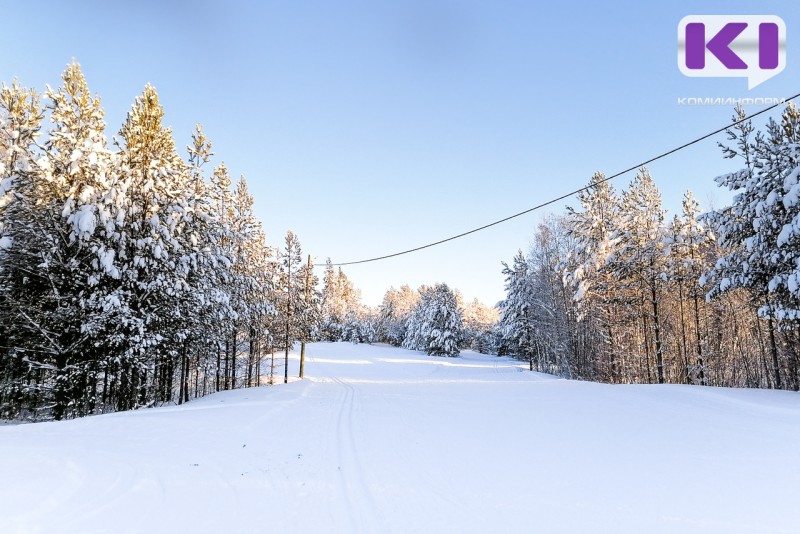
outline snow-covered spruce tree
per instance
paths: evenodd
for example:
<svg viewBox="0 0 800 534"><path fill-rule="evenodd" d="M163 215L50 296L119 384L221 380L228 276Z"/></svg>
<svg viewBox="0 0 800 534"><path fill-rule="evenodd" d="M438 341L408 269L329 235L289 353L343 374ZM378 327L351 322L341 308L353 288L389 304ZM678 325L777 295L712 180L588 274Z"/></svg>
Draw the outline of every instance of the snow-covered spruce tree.
<svg viewBox="0 0 800 534"><path fill-rule="evenodd" d="M800 113L793 104L788 104L780 123L770 119L766 137L759 133L753 136L753 128L749 121L738 124L729 131L729 139L735 142L733 147L722 147L726 158L742 157L746 166L742 169L716 178L717 183L736 193L732 205L710 213L707 218L718 229L719 241L725 253L704 278L709 285L708 297L712 298L739 288L747 290L759 307L759 314L767 323L775 388L783 387L781 356L776 335L782 330L790 346L797 342L800 318L800 179ZM796 350L788 350L789 381L796 390L800 385L800 365ZM734 119L744 119L744 111L739 108Z"/></svg>
<svg viewBox="0 0 800 534"><path fill-rule="evenodd" d="M52 357L52 341L48 338L51 330L37 327L39 296L50 294L45 271L47 257L41 258L40 232L31 232L42 220L43 208L39 206L40 172L36 163L39 156L35 141L40 132L43 114L38 95L14 82L10 88L4 84L0 88L0 328L3 341L0 351L0 418L17 418L25 406L34 406L40 402L40 391L42 366L31 366L26 361L32 358L48 362Z"/></svg>
<svg viewBox="0 0 800 534"><path fill-rule="evenodd" d="M119 279L119 273L115 261L113 237L117 233L119 214L118 204L123 194L118 179L116 158L107 147L104 116L99 99L91 96L79 65L73 61L62 75L63 85L57 90L47 89L52 125L45 148L47 157L41 166L45 180L56 186L56 204L52 207L61 212L52 214L53 235L60 235L61 240L51 266L50 281L55 292L68 299L69 305L59 304L60 345L65 349L56 362L53 417L57 419L90 413L105 403L99 388L100 378L107 386L108 355L106 351L104 334L111 319L106 298Z"/></svg>
<svg viewBox="0 0 800 534"><path fill-rule="evenodd" d="M613 382L618 381L617 356L618 345L614 325L615 280L606 265L615 248L616 241L614 237L618 215L618 200L612 185L606 181L603 173L597 171L591 178L588 190L581 192L578 197L582 209L578 210L568 207L566 222L569 234L576 244L564 266L564 281L574 293L573 297L579 309L579 320L597 342L595 366L606 379Z"/></svg>
<svg viewBox="0 0 800 534"><path fill-rule="evenodd" d="M379 316L377 309L368 306L362 305L359 310L357 315L358 325L358 335L353 342L370 344L377 341Z"/></svg>
<svg viewBox="0 0 800 534"><path fill-rule="evenodd" d="M419 298L414 307L409 314L405 322L404 335L401 345L404 348L411 350L424 350L425 340L423 335L424 331L423 325L424 323L424 309L430 299L429 293L432 289L430 286L424 285L419 287L417 291Z"/></svg>
<svg viewBox="0 0 800 534"><path fill-rule="evenodd" d="M348 312L341 330L341 340L356 343L372 343L376 340L377 334L378 316L376 311L367 306L360 304L356 306L352 306Z"/></svg>
<svg viewBox="0 0 800 534"><path fill-rule="evenodd" d="M461 336L462 322L455 295L446 284L437 284L430 288L424 288L420 290L421 298L408 320L406 335L402 347L414 350L424 350L428 355L443 356L459 356L458 342Z"/></svg>
<svg viewBox="0 0 800 534"><path fill-rule="evenodd" d="M97 403L97 383L104 351L99 333L107 315L96 300L103 277L117 275L107 248L109 233L114 231L115 180L114 159L106 145L103 116L99 101L90 95L79 65L73 61L62 75L63 85L56 90L48 89L46 95L52 123L42 154L17 185L18 198L9 211L16 246L11 247L11 263L18 268L30 265L36 267L27 269L17 306L18 316L28 317L15 331L32 334L27 344L18 339L14 346L29 349L28 367L37 369L37 379L47 383L48 401L52 407L51 416L57 419L93 412Z"/></svg>
<svg viewBox="0 0 800 534"><path fill-rule="evenodd" d="M534 298L532 277L529 272L528 262L520 249L515 256L511 266L503 262L503 274L505 278L505 285L506 297L500 304L500 312L499 327L502 334L502 347L501 354L508 354L516 358L529 362L530 370L534 370L535 360L538 354L537 335L532 307Z"/></svg>

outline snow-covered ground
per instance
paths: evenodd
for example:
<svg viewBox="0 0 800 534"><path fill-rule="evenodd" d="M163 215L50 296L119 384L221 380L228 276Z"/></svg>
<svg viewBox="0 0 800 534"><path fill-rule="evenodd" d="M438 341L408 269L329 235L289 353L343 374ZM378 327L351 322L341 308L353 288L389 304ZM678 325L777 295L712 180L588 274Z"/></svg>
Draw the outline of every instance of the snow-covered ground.
<svg viewBox="0 0 800 534"><path fill-rule="evenodd" d="M195 533L314 532L414 533L421 532L634 532L797 532L800 527L800 395L788 392L673 386L614 386L568 381L525 371L517 361L469 353L452 360L386 347L336 343L310 346L306 381L216 394L179 406L91 417L67 422L0 426L0 533L188 532Z"/></svg>

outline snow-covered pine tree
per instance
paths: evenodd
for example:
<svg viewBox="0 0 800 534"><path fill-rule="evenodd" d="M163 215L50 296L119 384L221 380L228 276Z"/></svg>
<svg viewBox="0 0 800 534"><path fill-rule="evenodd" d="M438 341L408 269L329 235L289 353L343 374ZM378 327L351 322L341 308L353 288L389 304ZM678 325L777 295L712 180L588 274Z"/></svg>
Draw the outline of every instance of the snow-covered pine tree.
<svg viewBox="0 0 800 534"><path fill-rule="evenodd" d="M224 339L235 316L231 303L229 282L231 278L231 252L222 247L228 232L203 171L213 155L211 143L204 134L201 126L197 125L192 135L192 142L188 147L188 166L187 203L183 236L185 252L180 260L188 264L187 284L190 290L182 293L182 325L185 335L180 351L178 370L179 380L178 403L189 401L190 371L194 371L194 396L206 391L208 379L214 372L213 362L218 344ZM162 379L159 400L171 400L171 382L167 379ZM200 384L201 375L203 379L202 391Z"/></svg>
<svg viewBox="0 0 800 534"><path fill-rule="evenodd" d="M316 289L319 281L314 272L314 266L310 254L305 264L302 265L299 275L300 289L302 293L302 305L297 316L299 334L298 339L301 343L299 378L304 378L305 349L307 343L318 337L319 333L321 314L321 293Z"/></svg>
<svg viewBox="0 0 800 534"><path fill-rule="evenodd" d="M405 337L407 321L420 299L420 294L404 284L399 290L391 287L385 294L378 310L377 339L397 346L401 346Z"/></svg>
<svg viewBox="0 0 800 534"><path fill-rule="evenodd" d="M705 368L702 337L701 316L703 293L700 283L700 278L709 265L707 259L711 255L710 246L713 241L713 235L705 229L698 219L700 205L689 190L684 195L682 203L682 217L675 216L670 227L664 237L666 245L668 281L677 287L678 320L681 340L680 347L683 362L685 379L690 383L705 384Z"/></svg>
<svg viewBox="0 0 800 534"><path fill-rule="evenodd" d="M490 333L499 319L499 313L497 309L486 306L474 298L473 300L465 305L462 311L463 331L463 346L479 352L489 354L493 352L494 348L494 343Z"/></svg>
<svg viewBox="0 0 800 534"><path fill-rule="evenodd" d="M800 112L790 103L783 113L781 123L770 119L766 137L759 133L753 135L754 129L749 121L742 122L728 131L730 141L734 141L734 146L722 146L724 155L729 158L741 157L746 167L715 179L718 184L736 193L731 205L707 214L708 221L716 228L723 254L703 279L709 286L709 299L739 288L749 292L753 301L759 305L759 315L766 320L767 324L775 387L781 388L783 383L777 335L780 329L787 329L797 338L800 304L800 188L798 177L800 173ZM789 350L790 379L794 388L800 387L800 363L795 350ZM745 112L737 107L734 120L745 119Z"/></svg>
<svg viewBox="0 0 800 534"><path fill-rule="evenodd" d="M223 287L228 295L231 308L230 320L219 323L218 328L215 355L215 390L219 391L228 388L230 361L230 323L236 320L236 315L233 295L237 293L237 286L239 281L232 271L235 260L236 237L234 233L234 201L231 189L231 181L227 167L223 162L214 169L211 178L211 188L210 193L217 222L215 237L226 272Z"/></svg>
<svg viewBox="0 0 800 534"><path fill-rule="evenodd" d="M588 376L594 372L596 358L591 357L585 334L576 320L577 313L572 295L563 282L563 265L568 253L576 248L566 228L563 217L548 217L539 225L527 259L531 298L528 314L534 325L536 350L539 369L565 377Z"/></svg>
<svg viewBox="0 0 800 534"><path fill-rule="evenodd" d="M320 335L322 339L330 341L357 341L360 310L360 293L341 269L334 270L328 258L323 281L321 308L321 322Z"/></svg>
<svg viewBox="0 0 800 534"><path fill-rule="evenodd" d="M301 245L296 235L288 230L285 240L285 244L279 255L279 261L276 300L276 309L278 316L276 337L280 340L279 345L284 351L284 382L288 382L288 355L293 343L303 338L307 334L304 330L305 324L303 320L305 313L305 284Z"/></svg>
<svg viewBox="0 0 800 534"><path fill-rule="evenodd" d="M595 364L612 383L618 380L618 375L616 351L618 347L614 327L614 305L616 284L611 272L605 267L615 248L616 242L614 238L618 213L618 199L612 186L601 172L596 172L590 180L589 189L580 193L578 197L582 210L578 210L568 207L567 221L568 233L574 240L576 245L565 265L564 281L574 292L574 299L579 308L579 318L583 325L592 331L592 337L598 339L603 347L594 354L605 356Z"/></svg>
<svg viewBox="0 0 800 534"><path fill-rule="evenodd" d="M191 233L185 233L191 181L189 169L176 152L171 130L163 126L163 111L154 88L149 84L135 101L120 132L123 143L120 153L120 175L126 194L120 207L125 224L115 236L121 283L114 300L116 330L109 340L110 347L118 353L117 409L129 409L148 401L146 377L149 373L172 380L175 364L186 337L182 324L184 294L192 291L187 281L192 265L187 256Z"/></svg>
<svg viewBox="0 0 800 534"><path fill-rule="evenodd" d="M233 216L231 220L231 237L233 261L231 283L231 299L236 319L229 324L229 377L225 382L232 388L236 388L236 374L240 340L251 333L258 312L252 306L258 305L256 296L259 290L257 286L257 273L253 271L255 255L259 254L262 234L252 209L253 199L249 193L245 179L241 177L237 183L233 195Z"/></svg>
<svg viewBox="0 0 800 534"><path fill-rule="evenodd" d="M240 307L237 311L237 329L241 332L240 339L248 339L247 351L246 382L248 386L258 381L263 350L270 347L274 338L273 321L276 311L274 303L273 280L271 273L275 251L267 245L262 225L253 212L253 200L243 176L238 182L234 195L234 219L233 227L236 246L236 258L233 268L236 287L233 294L235 301L241 300Z"/></svg>
<svg viewBox="0 0 800 534"><path fill-rule="evenodd" d="M247 382L252 384L256 338L272 345L269 323L275 266L259 225L252 219L252 201L242 183L237 191L238 204L234 203L227 177L215 176L209 188L200 168L211 158L210 145L198 126L189 149L189 166L176 154L171 132L162 126L163 114L155 90L148 86L135 103L122 130L120 151L114 154L107 146L100 100L90 94L78 63L71 63L62 77L63 85L46 93L52 124L44 144L35 143L45 114L36 94L16 84L0 89L0 327L5 339L0 351L0 417L71 417L109 408L126 409L140 405L189 398L189 374L194 371L194 392L206 391L213 369L207 357L209 345L227 339L236 314L231 305L231 292L241 278L248 282L246 307L251 346ZM234 227L238 220L248 229ZM261 312L258 325L254 310Z"/></svg>
<svg viewBox="0 0 800 534"><path fill-rule="evenodd" d="M645 331L652 329L657 383L665 383L664 370L661 306L666 266L663 237L665 212L662 208L660 193L646 168L641 168L627 190L623 194L620 211L620 222L615 237L619 242L616 251L611 260L611 268L623 285L634 292L641 300L642 305L641 314ZM649 354L650 348L645 341L644 354ZM650 365L646 370L649 381L650 375Z"/></svg>

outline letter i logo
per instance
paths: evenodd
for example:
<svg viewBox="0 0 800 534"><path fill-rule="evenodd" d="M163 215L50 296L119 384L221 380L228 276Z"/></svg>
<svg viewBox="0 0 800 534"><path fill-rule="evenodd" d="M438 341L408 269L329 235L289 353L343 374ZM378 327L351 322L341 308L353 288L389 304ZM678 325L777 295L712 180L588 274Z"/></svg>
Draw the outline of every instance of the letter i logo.
<svg viewBox="0 0 800 534"><path fill-rule="evenodd" d="M753 88L781 72L786 67L786 27L784 21L779 17L771 15L696 15L684 17L680 22L678 28L678 67L684 75L692 77L748 77L748 89Z"/></svg>

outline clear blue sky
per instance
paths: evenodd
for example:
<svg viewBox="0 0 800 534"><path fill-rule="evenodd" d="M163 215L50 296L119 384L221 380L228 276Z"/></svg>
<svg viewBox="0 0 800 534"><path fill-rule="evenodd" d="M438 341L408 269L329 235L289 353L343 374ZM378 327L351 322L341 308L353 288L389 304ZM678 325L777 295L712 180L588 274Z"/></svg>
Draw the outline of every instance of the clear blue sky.
<svg viewBox="0 0 800 534"><path fill-rule="evenodd" d="M490 222L585 184L595 170L612 173L724 124L732 114L730 107L681 107L678 97L787 97L800 91L800 4L793 2L547 2L465 2L435 0L392 2L163 2L150 0L131 3L96 2L5 2L0 40L0 79L38 88L58 84L63 67L74 57L81 63L91 88L103 100L111 135L119 128L132 101L147 82L156 86L179 145L188 144L194 124L199 122L234 175L246 175L270 242L277 245L290 228L319 262L356 260L409 248ZM388 287L445 281L470 297L492 304L504 296L500 263L526 247L543 213L535 213L475 235L415 255L345 269L369 304L377 304ZM749 92L746 79L685 78L677 68L677 24L689 14L775 14L787 22L788 66L784 72ZM704 204L725 202L727 195L715 188L711 178L733 168L710 140L649 167L672 214L679 206L683 191L690 187ZM625 187L631 175L614 181L617 188Z"/></svg>

